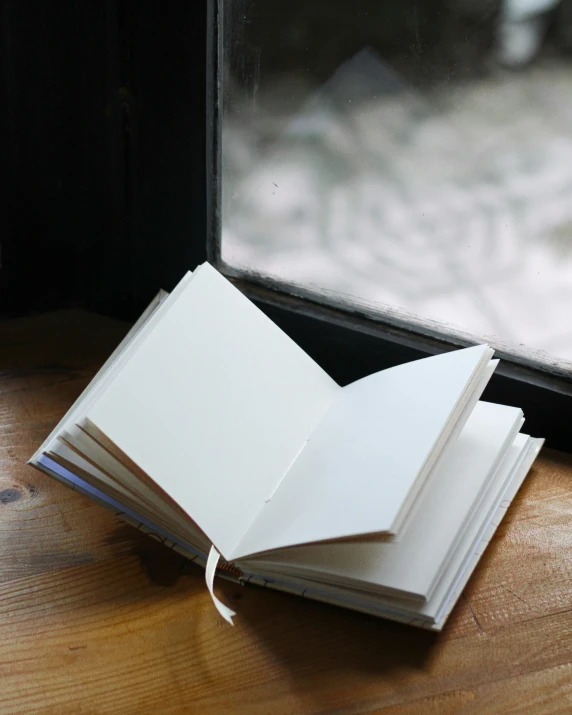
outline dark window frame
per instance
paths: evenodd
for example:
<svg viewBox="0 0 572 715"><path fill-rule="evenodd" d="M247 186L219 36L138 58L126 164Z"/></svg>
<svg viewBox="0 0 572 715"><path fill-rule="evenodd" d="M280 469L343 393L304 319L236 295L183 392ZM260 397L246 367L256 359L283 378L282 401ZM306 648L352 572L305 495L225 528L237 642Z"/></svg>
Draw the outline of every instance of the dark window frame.
<svg viewBox="0 0 572 715"><path fill-rule="evenodd" d="M207 0L206 87L206 242L200 258L209 261L231 280L342 385L366 375L401 363L473 344L465 340L424 332L415 327L395 324L384 317L367 314L358 307L352 308L318 297L314 294L255 273L240 272L222 262L220 241L221 215L220 206L221 186L220 182L222 73L222 0ZM526 431L535 436L545 437L548 446L572 452L572 376L543 365L527 364L522 358L518 363L514 357L496 352L501 361L483 396L484 400L522 407L526 418Z"/></svg>

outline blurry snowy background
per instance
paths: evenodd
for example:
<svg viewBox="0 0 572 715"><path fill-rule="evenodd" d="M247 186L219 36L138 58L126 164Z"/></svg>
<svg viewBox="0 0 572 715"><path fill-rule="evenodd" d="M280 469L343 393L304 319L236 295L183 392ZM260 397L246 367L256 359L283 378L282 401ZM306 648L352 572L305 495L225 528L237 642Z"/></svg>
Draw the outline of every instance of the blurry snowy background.
<svg viewBox="0 0 572 715"><path fill-rule="evenodd" d="M411 314L499 343L545 351L548 355L572 361L572 53L572 2L548 0L363 0L328 2L324 0L228 0L226 9L223 142L222 249L224 262L288 281Z"/></svg>

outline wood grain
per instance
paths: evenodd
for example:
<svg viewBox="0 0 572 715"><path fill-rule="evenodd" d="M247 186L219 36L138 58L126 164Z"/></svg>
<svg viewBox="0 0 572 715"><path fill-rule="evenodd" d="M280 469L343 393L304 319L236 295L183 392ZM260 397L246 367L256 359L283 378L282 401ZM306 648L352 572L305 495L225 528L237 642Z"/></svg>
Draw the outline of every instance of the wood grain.
<svg viewBox="0 0 572 715"><path fill-rule="evenodd" d="M235 628L227 627L210 603L201 571L69 490L27 467L24 463L90 379L127 327L114 322L75 312L15 321L0 327L0 713L311 713L409 715L416 713L572 713L572 459L559 453L545 452L526 481L442 633L436 635L267 590L222 583L217 587L238 612Z"/></svg>

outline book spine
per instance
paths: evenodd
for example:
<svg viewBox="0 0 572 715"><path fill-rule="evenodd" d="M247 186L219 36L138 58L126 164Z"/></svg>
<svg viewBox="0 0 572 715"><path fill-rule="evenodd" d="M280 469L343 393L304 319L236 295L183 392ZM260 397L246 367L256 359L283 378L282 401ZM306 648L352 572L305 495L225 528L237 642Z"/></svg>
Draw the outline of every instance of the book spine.
<svg viewBox="0 0 572 715"><path fill-rule="evenodd" d="M136 529L180 554L191 562L205 569L208 557L189 545L182 543L166 532L83 480L79 477L44 455L31 464L52 478L82 494L94 502L112 512L115 516ZM343 607L371 615L380 616L419 627L428 628L432 625L419 619L412 619L348 599L340 599L313 588L303 588L284 582L268 579L243 571L234 564L220 559L217 565L217 575L227 580L244 585L248 583Z"/></svg>
<svg viewBox="0 0 572 715"><path fill-rule="evenodd" d="M63 484L82 494L94 502L112 512L115 516L136 529L180 554L193 563L205 569L208 557L191 546L180 542L166 532L83 480L79 477L44 455L31 465ZM351 600L339 599L313 588L303 588L284 582L268 579L243 571L234 564L220 559L217 565L217 575L224 579L243 585L251 583L258 586L296 595L306 598L343 607L371 615L379 616L429 629L432 625L419 619L412 619Z"/></svg>

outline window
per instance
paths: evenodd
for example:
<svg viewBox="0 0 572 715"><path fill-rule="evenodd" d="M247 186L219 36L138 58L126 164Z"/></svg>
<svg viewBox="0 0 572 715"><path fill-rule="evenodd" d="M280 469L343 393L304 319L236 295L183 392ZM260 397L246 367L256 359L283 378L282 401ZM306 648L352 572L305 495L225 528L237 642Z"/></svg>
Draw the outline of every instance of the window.
<svg viewBox="0 0 572 715"><path fill-rule="evenodd" d="M9 118L4 135L12 181L7 191L1 231L0 313L11 314L65 307L82 307L119 318L135 319L160 287L172 289L184 271L208 259L233 280L341 384L386 367L479 340L488 331L503 360L484 397L524 408L530 433L547 437L550 445L571 451L572 389L569 367L556 341L569 337L567 180L570 166L565 134L572 105L565 91L572 65L566 50L572 38L569 3L528 0L529 15L499 17L500 0L356 0L352 3L320 0L171 0L115 0L63 9L54 1L32 16L23 4L10 3L11 60L2 81ZM439 314L434 294L447 284L434 258L468 270L476 299L470 305L482 315L487 306L486 281L506 274L505 242L493 243L489 261L464 261L464 244L450 248L411 230L393 176L408 178L439 193L431 220L442 226L458 210L459 188L448 191L436 155L448 148L449 136L426 113L440 87L452 113L468 109L466 93L495 76L503 77L506 112L521 88L549 70L552 83L535 84L538 101L525 103L519 126L489 153L497 172L519 170L512 192L529 191L534 214L505 234L502 204L496 215L498 234L510 239L547 234L553 255L550 268L544 265L550 309L544 307L536 324L546 324L550 345L542 334L521 337L503 299L493 306L504 322L491 329L472 323L466 300L455 296L445 307L457 315ZM400 151L404 167L393 158L371 184L388 186L382 202L369 188L354 192L358 206L347 210L349 178L364 183L365 172L352 163L356 145L367 169L369 148L376 158L390 157L393 139L410 126L414 150ZM392 98L390 121L377 122L369 143L359 144L362 124L349 107L376 96L380 85ZM271 177L262 188L273 211L263 210L243 165L260 177L266 167L281 169L280 182ZM315 164L328 171L327 191L312 189ZM453 165L475 148L467 141L447 154ZM257 141L225 143L236 126ZM418 156L425 160L425 174L410 172ZM526 319L541 304L534 295L523 314ZM420 277L424 291L415 304L412 288ZM472 162L468 179L484 181ZM410 242L403 254L392 234ZM534 149L523 166L520 147ZM375 234L376 246L354 240ZM553 137L545 152L537 137ZM285 182L293 187L292 194L281 194ZM506 8L516 10L518 0L507 0ZM233 200L233 191L254 200ZM425 240L424 254L412 241ZM444 328L442 320L458 323L453 329ZM265 97L274 86L274 105ZM422 202L411 206L423 217ZM529 350L544 347L544 358Z"/></svg>
<svg viewBox="0 0 572 715"><path fill-rule="evenodd" d="M572 19L566 16L568 5L541 0L476 3L469 0L422 0L386 3L370 0L342 3L253 0L211 2L209 20L210 144L209 166L213 171L209 257L342 383L378 369L443 350L487 339L504 359L484 398L523 406L530 432L547 436L549 445L572 448L567 426L571 417L572 311L572 139L569 118L572 108L572 61L565 52L572 35Z"/></svg>

